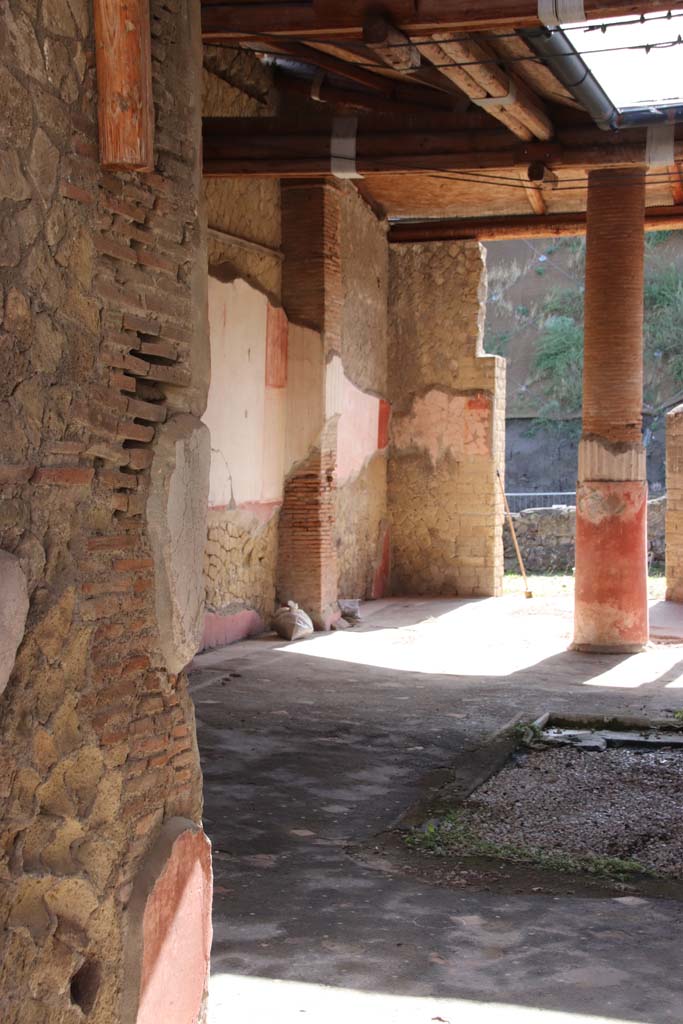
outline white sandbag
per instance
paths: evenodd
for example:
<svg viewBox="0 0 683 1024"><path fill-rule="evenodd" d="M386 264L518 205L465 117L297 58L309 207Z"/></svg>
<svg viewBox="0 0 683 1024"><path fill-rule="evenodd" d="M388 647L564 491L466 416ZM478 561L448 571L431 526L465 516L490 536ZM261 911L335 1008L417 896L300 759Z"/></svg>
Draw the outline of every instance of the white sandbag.
<svg viewBox="0 0 683 1024"><path fill-rule="evenodd" d="M277 610L273 619L273 627L279 636L287 640L295 640L312 635L314 631L313 623L308 614L293 601L289 601L287 607L282 607Z"/></svg>
<svg viewBox="0 0 683 1024"><path fill-rule="evenodd" d="M361 599L339 599L338 604L343 618L352 625L360 622L362 617L360 610Z"/></svg>

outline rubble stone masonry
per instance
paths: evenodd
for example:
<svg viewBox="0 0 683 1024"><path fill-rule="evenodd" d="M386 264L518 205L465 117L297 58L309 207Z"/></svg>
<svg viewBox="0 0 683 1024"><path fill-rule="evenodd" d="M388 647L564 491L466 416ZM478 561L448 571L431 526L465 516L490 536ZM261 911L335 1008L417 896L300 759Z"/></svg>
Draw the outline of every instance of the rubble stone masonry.
<svg viewBox="0 0 683 1024"><path fill-rule="evenodd" d="M204 410L208 372L205 308L206 251L198 205L201 185L198 5L188 0L152 0L156 167L150 175L103 172L98 163L91 4L85 0L11 0L3 4L0 38L0 341L3 357L0 396L0 548L15 557L23 571L30 607L13 670L0 701L0 798L2 802L1 1016L4 1024L65 1024L86 1019L99 1024L119 1021L127 909L136 874L164 819L176 816L198 823L201 812L201 782L192 710L184 672L169 671L158 620L158 575L146 520L147 495L157 439L179 414L195 420Z"/></svg>
<svg viewBox="0 0 683 1024"><path fill-rule="evenodd" d="M277 557L278 525L278 508L265 523L247 509L229 509L219 508L209 510L208 525L208 540L205 557L206 603L208 612L217 612L223 615L238 614L249 608L257 612L263 625L269 624L275 605L275 580Z"/></svg>

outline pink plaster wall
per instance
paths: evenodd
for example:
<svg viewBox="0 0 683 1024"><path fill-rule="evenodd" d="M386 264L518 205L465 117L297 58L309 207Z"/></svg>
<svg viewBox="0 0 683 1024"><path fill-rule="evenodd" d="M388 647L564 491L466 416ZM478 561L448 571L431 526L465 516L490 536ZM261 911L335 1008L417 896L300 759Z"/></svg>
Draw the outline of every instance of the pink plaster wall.
<svg viewBox="0 0 683 1024"><path fill-rule="evenodd" d="M392 425L392 437L394 445L400 449L418 448L427 452L434 465L448 453L457 458L466 455L489 455L491 450L492 409L490 396L479 394L472 396L451 394L435 389L415 399L410 414L394 417Z"/></svg>
<svg viewBox="0 0 683 1024"><path fill-rule="evenodd" d="M357 475L362 469L366 462L378 449L380 410L380 399L358 389L344 375L341 386L341 413L338 427L337 452L337 483L342 484Z"/></svg>

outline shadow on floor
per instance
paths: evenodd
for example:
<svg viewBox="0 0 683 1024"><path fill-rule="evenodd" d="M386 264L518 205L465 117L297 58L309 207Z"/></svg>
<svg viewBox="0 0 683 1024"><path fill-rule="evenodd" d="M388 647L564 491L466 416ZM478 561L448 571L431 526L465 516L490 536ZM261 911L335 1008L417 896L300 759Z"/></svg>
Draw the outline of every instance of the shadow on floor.
<svg viewBox="0 0 683 1024"><path fill-rule="evenodd" d="M665 646L628 658L580 655L562 650L561 625L550 635L550 616L539 608L533 614L543 634L534 656L533 629L511 603L508 616L492 617L488 601L467 603L430 602L431 607L385 606L360 629L289 645L275 639L248 641L196 658L191 677L205 778L205 826L214 843L215 899L211 1021L411 1021L579 1024L588 1019L680 1024L683 999L679 951L683 906L670 901L478 893L437 888L396 873L380 856L370 865L352 860L345 849L388 828L419 795L428 774L475 748L518 713L531 718L546 710L574 713L660 715L677 707L672 689L683 670L683 649ZM455 672L477 647L490 659L491 674ZM375 665L349 655L373 639ZM450 672L436 671L448 653Z"/></svg>

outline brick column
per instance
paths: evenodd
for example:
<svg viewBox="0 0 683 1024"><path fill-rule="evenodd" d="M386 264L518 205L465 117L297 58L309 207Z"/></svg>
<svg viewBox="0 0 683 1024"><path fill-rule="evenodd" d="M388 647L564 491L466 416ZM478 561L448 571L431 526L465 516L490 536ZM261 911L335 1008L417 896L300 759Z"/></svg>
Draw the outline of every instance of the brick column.
<svg viewBox="0 0 683 1024"><path fill-rule="evenodd" d="M587 222L583 397L583 432L580 444L577 495L576 574L574 647L579 650L626 652L640 649L648 638L647 575L647 489L642 429L643 354L644 169L598 170L589 175Z"/></svg>
<svg viewBox="0 0 683 1024"><path fill-rule="evenodd" d="M321 393L317 439L305 458L294 466L285 484L279 527L277 594L279 602L294 600L310 614L316 628L326 630L339 615L337 604L337 560L334 538L335 526L336 454L337 415L328 395L331 360L340 353L341 339L342 291L339 187L332 181L291 180L282 182L282 245L285 256L282 274L282 299L290 323L310 328L315 334L308 339L312 346L322 345L322 358L315 386ZM311 407L292 411L294 417L311 415Z"/></svg>

